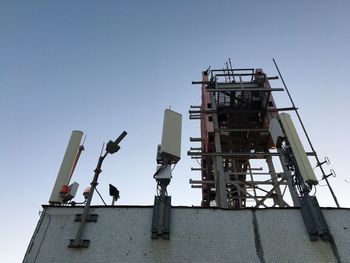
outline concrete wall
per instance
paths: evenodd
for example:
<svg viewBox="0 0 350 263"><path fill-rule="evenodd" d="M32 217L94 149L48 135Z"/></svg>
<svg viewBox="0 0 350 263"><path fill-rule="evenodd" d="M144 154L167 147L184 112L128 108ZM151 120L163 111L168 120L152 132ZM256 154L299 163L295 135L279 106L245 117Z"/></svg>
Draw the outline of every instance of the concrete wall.
<svg viewBox="0 0 350 263"><path fill-rule="evenodd" d="M75 214L82 213L82 208L62 207L45 207L44 213L25 256L24 262L166 262L336 262L340 260L344 262L350 262L350 209L323 209L324 215L335 240L335 246L331 246L328 242L319 241L311 242L306 232L299 209L224 210L218 209L188 208L178 207L172 208L170 240L151 240L152 207L94 207L91 212L99 215L97 223L87 223L83 238L91 240L90 247L78 249L68 248L69 240L74 239L79 223L74 222Z"/></svg>

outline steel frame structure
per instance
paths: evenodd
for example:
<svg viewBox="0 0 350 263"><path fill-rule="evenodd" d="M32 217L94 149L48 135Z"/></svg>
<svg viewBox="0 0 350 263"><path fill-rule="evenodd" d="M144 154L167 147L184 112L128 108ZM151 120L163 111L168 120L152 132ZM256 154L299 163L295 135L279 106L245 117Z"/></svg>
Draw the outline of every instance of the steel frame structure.
<svg viewBox="0 0 350 263"><path fill-rule="evenodd" d="M188 154L191 158L200 160L200 167L191 170L201 172L201 180L190 180L192 187L202 189L202 207L216 206L222 208L239 209L249 206L258 207L279 207L300 206L300 194L296 191L293 176L280 149L276 149L269 132L269 124L271 119L277 117L280 112L289 111L294 111L297 115L312 150L306 155L314 156L328 185L338 208L339 205L328 181L325 173L314 149L293 101L276 64L274 60L279 77L269 77L260 69L247 68L243 69L233 69L230 60L223 69L207 70L202 73L202 81L193 81L192 84L201 84L202 97L200 106L191 106L189 119L200 120L201 126L201 138L190 138L190 142L201 143L200 147L192 147ZM277 108L272 93L286 90L293 107ZM281 79L285 88L271 88L269 80ZM290 194L293 204L288 204L285 200L286 193ZM276 161L273 157L279 159L280 172L276 172ZM265 163L264 167L252 167L257 163L261 163L261 159Z"/></svg>

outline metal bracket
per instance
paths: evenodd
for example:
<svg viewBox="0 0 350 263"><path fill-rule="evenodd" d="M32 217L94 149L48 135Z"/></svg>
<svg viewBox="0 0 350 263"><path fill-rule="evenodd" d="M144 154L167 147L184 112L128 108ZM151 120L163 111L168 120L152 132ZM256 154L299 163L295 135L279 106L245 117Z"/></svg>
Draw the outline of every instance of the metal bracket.
<svg viewBox="0 0 350 263"><path fill-rule="evenodd" d="M75 239L70 239L70 244L67 246L70 248L85 248L89 247L90 241L91 240L87 239L81 240L79 244L74 244Z"/></svg>
<svg viewBox="0 0 350 263"><path fill-rule="evenodd" d="M169 240L170 230L170 226L171 204L171 197L169 196L155 196L153 212L152 225L152 234L151 238L153 239L157 239L161 236L164 240L165 239Z"/></svg>
<svg viewBox="0 0 350 263"><path fill-rule="evenodd" d="M295 206L300 206L303 220L311 241L317 241L319 236L324 241L332 241L332 236L329 230L318 202L316 197L311 197L308 192L305 192L300 196L297 192L293 182L292 181L291 175L287 167L289 162L290 162L295 166L296 170L295 176L299 177L299 182L303 182L303 178L299 175L298 167L294 165L295 161L293 161L293 153L284 153L279 150L280 153L282 153L281 158L281 162L283 166L290 190L291 195Z"/></svg>
<svg viewBox="0 0 350 263"><path fill-rule="evenodd" d="M90 240L88 239L70 239L70 242L68 246L70 248L85 248L89 247L90 243ZM98 214L89 214L85 217L87 218L84 221L84 225L85 223L86 222L97 222ZM74 221L77 222L81 222L82 220L82 214L76 214L75 217Z"/></svg>
<svg viewBox="0 0 350 263"><path fill-rule="evenodd" d="M86 222L97 222L98 214L89 214L87 218L86 217ZM77 222L81 222L82 214L76 214L75 217L74 221Z"/></svg>
<svg viewBox="0 0 350 263"><path fill-rule="evenodd" d="M317 241L319 235L323 241L327 241L331 240L331 235L323 215L319 205L317 201L316 197L311 197L307 194L300 198L300 203L302 216L308 233L311 241Z"/></svg>

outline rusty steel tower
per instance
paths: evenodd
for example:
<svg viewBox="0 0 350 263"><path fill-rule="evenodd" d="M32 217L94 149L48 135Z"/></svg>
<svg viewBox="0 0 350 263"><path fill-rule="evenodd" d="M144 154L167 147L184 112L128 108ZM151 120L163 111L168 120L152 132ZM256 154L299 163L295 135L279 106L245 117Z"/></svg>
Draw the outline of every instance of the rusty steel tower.
<svg viewBox="0 0 350 263"><path fill-rule="evenodd" d="M191 169L201 173L201 180L189 180L193 188L202 188L202 207L208 207L213 206L232 209L239 209L247 207L285 207L296 206L302 208L305 224L313 225L315 229L308 231L322 236L323 231L327 232L316 197L311 194L319 181L316 177L308 156L315 157L316 167L320 168L322 179L326 181L338 207L339 205L327 179L332 173L327 175L321 165L327 163L319 160L286 85L275 62L279 76L268 77L261 68L233 69L230 59L223 69L206 70L202 72L202 81L192 81L192 84L201 84L201 106L191 106L189 119L200 120L201 138L190 138L191 142L201 144L191 148L188 154L192 159L197 159L200 166ZM295 113L310 145L311 151L305 152L289 112ZM292 106L284 108L278 108L273 97L273 92L284 92L289 96ZM284 88L272 88L269 81L281 78Z"/></svg>
<svg viewBox="0 0 350 263"><path fill-rule="evenodd" d="M202 84L202 106L191 106L190 119L201 119L201 138L193 138L189 140L201 142L201 148L192 148L188 154L194 158L201 158L201 168L192 168L201 170L202 181L191 180L195 187L202 187L202 206L210 206L210 202L215 200L218 207L245 208L249 199L255 202L258 206L263 205L265 200L272 199L275 205L286 206L281 189L283 182L275 171L271 156L279 154L272 151L274 146L269 133L269 121L277 115L278 110L272 96L272 91L283 91L283 89L271 89L269 82L270 78L260 69L227 69L206 71L202 72L202 81L192 84ZM253 159L265 159L270 171L263 171L262 167L250 167ZM269 180L261 180L261 175L270 175Z"/></svg>

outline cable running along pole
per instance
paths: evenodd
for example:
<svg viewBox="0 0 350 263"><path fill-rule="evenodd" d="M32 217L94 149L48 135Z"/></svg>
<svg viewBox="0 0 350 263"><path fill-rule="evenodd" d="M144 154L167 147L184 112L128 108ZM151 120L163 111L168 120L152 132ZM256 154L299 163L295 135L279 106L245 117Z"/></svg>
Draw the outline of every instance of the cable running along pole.
<svg viewBox="0 0 350 263"><path fill-rule="evenodd" d="M312 150L315 154L316 162L317 160L317 165L319 166L323 176L323 180L324 178L333 198L335 202L337 207L339 208L340 206L333 190L331 186L321 165L318 165L321 163L313 146L300 116L298 112L298 109L296 108L293 100L282 76L276 62L274 58L273 57L273 62L278 72L280 78L286 91L294 109L295 109L296 114L300 123L305 134L309 144Z"/></svg>

